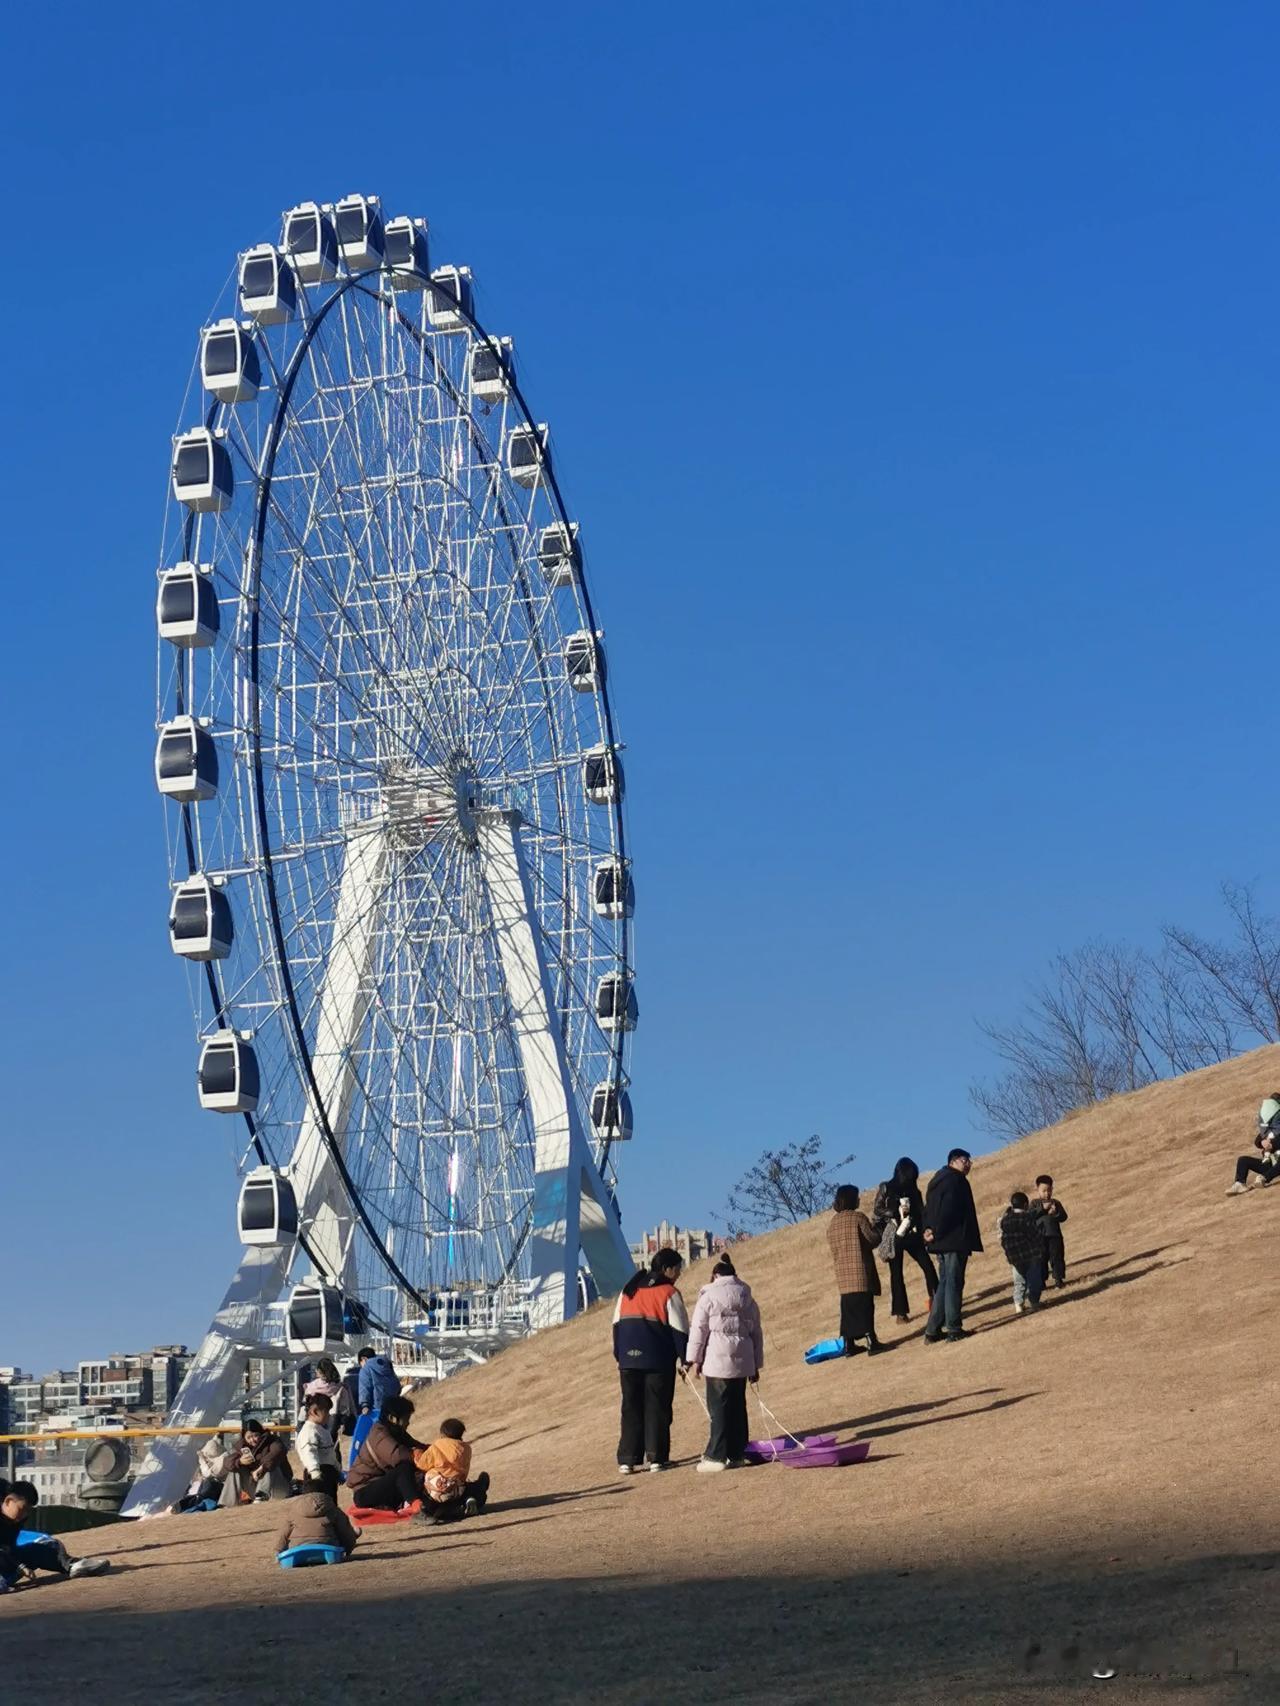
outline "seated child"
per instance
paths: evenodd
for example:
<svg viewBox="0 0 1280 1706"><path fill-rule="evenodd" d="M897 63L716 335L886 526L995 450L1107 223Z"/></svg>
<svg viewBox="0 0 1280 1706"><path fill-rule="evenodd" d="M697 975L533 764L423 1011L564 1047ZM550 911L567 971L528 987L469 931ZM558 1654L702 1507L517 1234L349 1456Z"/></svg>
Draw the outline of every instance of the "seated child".
<svg viewBox="0 0 1280 1706"><path fill-rule="evenodd" d="M0 1479L0 1593L7 1592L15 1586L23 1570L32 1571L41 1570L68 1578L105 1573L111 1566L106 1557L71 1558L61 1541L51 1536L36 1542L19 1543L19 1534L24 1528L30 1512L38 1503L38 1490L27 1481L7 1482Z"/></svg>
<svg viewBox="0 0 1280 1706"><path fill-rule="evenodd" d="M485 1507L490 1481L488 1474L483 1472L475 1481L467 1481L472 1455L471 1447L464 1442L465 1424L456 1418L447 1418L441 1423L439 1436L430 1446L414 1453L414 1464L422 1472L424 1493L421 1510L425 1520L434 1524L478 1515Z"/></svg>
<svg viewBox="0 0 1280 1706"><path fill-rule="evenodd" d="M1065 1285L1065 1247L1061 1228L1068 1218L1067 1211L1053 1194L1053 1178L1047 1174L1036 1177L1037 1194L1031 1207L1039 1216L1041 1234L1045 1241L1045 1260L1047 1276L1051 1276L1056 1289Z"/></svg>
<svg viewBox="0 0 1280 1706"><path fill-rule="evenodd" d="M1024 1308L1038 1309L1044 1282L1045 1262L1045 1242L1040 1229L1038 1213L1033 1213L1027 1193L1015 1190L1011 1195L1009 1208L1000 1221L1001 1246L1011 1269L1013 1284L1014 1314L1022 1315Z"/></svg>
<svg viewBox="0 0 1280 1706"><path fill-rule="evenodd" d="M217 1503L222 1494L226 1478L231 1474L235 1465L236 1453L227 1449L225 1435L220 1434L206 1438L197 1452L197 1471L190 1484L187 1493L171 1507L171 1514L183 1514L208 1501Z"/></svg>
<svg viewBox="0 0 1280 1706"><path fill-rule="evenodd" d="M336 1467L326 1467L305 1477L301 1493L289 1502L287 1515L276 1537L275 1550L277 1555L294 1546L309 1544L340 1546L349 1558L362 1532L337 1505L338 1472Z"/></svg>
<svg viewBox="0 0 1280 1706"><path fill-rule="evenodd" d="M340 1472L340 1461L335 1437L331 1429L332 1398L322 1393L312 1393L307 1397L305 1412L306 1418L297 1433L295 1447L305 1478L315 1477L322 1468L332 1468L336 1479Z"/></svg>
<svg viewBox="0 0 1280 1706"><path fill-rule="evenodd" d="M1256 1174L1263 1185L1269 1185L1280 1176L1280 1094L1274 1094L1263 1101L1259 1112L1257 1133L1254 1139L1257 1156L1240 1156L1237 1160L1234 1182L1227 1189L1227 1195L1244 1194L1248 1188L1250 1174Z"/></svg>

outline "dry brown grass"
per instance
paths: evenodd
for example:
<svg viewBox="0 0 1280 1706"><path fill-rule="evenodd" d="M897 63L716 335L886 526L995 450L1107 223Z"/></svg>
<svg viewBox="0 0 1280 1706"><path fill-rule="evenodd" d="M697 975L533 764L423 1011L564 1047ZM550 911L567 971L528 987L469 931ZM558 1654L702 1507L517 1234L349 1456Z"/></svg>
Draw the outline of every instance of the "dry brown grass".
<svg viewBox="0 0 1280 1706"><path fill-rule="evenodd" d="M907 1328L880 1317L892 1354L806 1369L802 1348L837 1328L821 1219L744 1245L738 1265L761 1301L768 1342L763 1394L788 1427L873 1439L870 1461L842 1471L615 1477L616 1401L605 1306L424 1397L423 1430L448 1411L465 1416L495 1496L484 1520L427 1534L371 1530L355 1561L340 1570L282 1573L270 1557L274 1515L254 1510L142 1524L105 1540L120 1568L109 1577L24 1591L0 1602L7 1680L51 1701L71 1700L91 1675L93 1701L381 1700L654 1702L709 1694L737 1701L1040 1702L1098 1691L1110 1702L1175 1699L1174 1666L1195 1667L1199 1700L1280 1702L1280 1672L1271 1654L1276 1604L1274 1268L1280 1189L1225 1199L1233 1156L1248 1146L1256 1104L1280 1077L1280 1047L1109 1103L977 1163L972 1175L985 1235L1011 1190L1050 1170L1068 1209L1069 1288L1034 1318L1014 1319L996 1238L970 1268L967 1343L921 1347L921 1287L909 1279L917 1315ZM1029 1639L1039 1636L1054 1655L1073 1632L1129 1646L1124 1676L1106 1685L1022 1670ZM702 1412L678 1392L675 1452L691 1465L703 1441ZM1243 1670L1227 1677L1214 1650L1235 1647ZM682 1287L690 1299L706 1274L692 1270Z"/></svg>

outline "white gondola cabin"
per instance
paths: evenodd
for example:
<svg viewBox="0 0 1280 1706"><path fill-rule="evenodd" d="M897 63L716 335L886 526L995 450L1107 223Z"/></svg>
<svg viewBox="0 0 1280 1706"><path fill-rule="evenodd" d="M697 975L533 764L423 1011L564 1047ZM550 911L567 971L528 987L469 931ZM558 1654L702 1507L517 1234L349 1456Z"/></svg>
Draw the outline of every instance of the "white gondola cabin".
<svg viewBox="0 0 1280 1706"><path fill-rule="evenodd" d="M217 792L219 776L217 748L213 739L193 716L183 715L167 722L159 729L154 762L156 784L162 795L187 803L211 799Z"/></svg>
<svg viewBox="0 0 1280 1706"><path fill-rule="evenodd" d="M430 275L428 227L425 221L400 215L386 223L384 235L385 261L394 291L421 291L427 288Z"/></svg>
<svg viewBox="0 0 1280 1706"><path fill-rule="evenodd" d="M567 677L570 685L575 691L583 693L600 691L606 679L606 660L603 646L598 637L589 631L583 629L568 636L564 646L564 658Z"/></svg>
<svg viewBox="0 0 1280 1706"><path fill-rule="evenodd" d="M584 790L589 800L597 804L618 804L623 798L624 780L621 758L612 748L603 746L592 749L585 754L582 765Z"/></svg>
<svg viewBox="0 0 1280 1706"><path fill-rule="evenodd" d="M262 326L287 322L296 311L297 293L293 271L277 248L269 243L253 247L241 256L239 268L239 298L242 311Z"/></svg>
<svg viewBox="0 0 1280 1706"><path fill-rule="evenodd" d="M472 273L467 267L444 266L431 272L431 287L426 304L428 325L435 331L454 332L464 330L473 311Z"/></svg>
<svg viewBox="0 0 1280 1706"><path fill-rule="evenodd" d="M221 886L202 873L195 873L175 887L170 907L169 928L171 948L175 954L198 962L225 958L230 952L234 939L234 929L230 903Z"/></svg>
<svg viewBox="0 0 1280 1706"><path fill-rule="evenodd" d="M314 1354L342 1346L345 1341L343 1296L340 1290L312 1277L296 1284L289 1297L286 1319L286 1342L288 1351L293 1354Z"/></svg>
<svg viewBox="0 0 1280 1706"><path fill-rule="evenodd" d="M334 225L340 258L351 272L360 272L381 268L384 259L385 239L379 199L375 196L349 195L337 202L334 214Z"/></svg>
<svg viewBox="0 0 1280 1706"><path fill-rule="evenodd" d="M173 494L177 500L195 512L221 512L231 503L234 487L232 465L222 435L200 426L175 437L171 469Z"/></svg>
<svg viewBox="0 0 1280 1706"><path fill-rule="evenodd" d="M571 586L580 579L582 562L577 523L556 522L542 529L539 539L538 550L539 564L548 583L554 590Z"/></svg>
<svg viewBox="0 0 1280 1706"><path fill-rule="evenodd" d="M628 973L613 972L604 975L598 982L595 999L595 1014L600 1028L607 1032L629 1031L634 1029L639 1014L632 976Z"/></svg>
<svg viewBox="0 0 1280 1706"><path fill-rule="evenodd" d="M220 625L220 611L212 576L211 566L184 562L162 572L159 579L156 611L159 636L177 646L187 648L207 648L216 640Z"/></svg>
<svg viewBox="0 0 1280 1706"><path fill-rule="evenodd" d="M472 396L486 403L499 402L509 394L514 372L513 340L508 337L492 338L486 337L472 344L468 367Z"/></svg>
<svg viewBox="0 0 1280 1706"><path fill-rule="evenodd" d="M298 1214L295 1192L289 1180L268 1165L250 1170L242 1183L237 1206L237 1229L241 1242L247 1245L274 1246L295 1242L298 1230Z"/></svg>
<svg viewBox="0 0 1280 1706"><path fill-rule="evenodd" d="M247 1036L230 1029L221 1029L206 1041L201 1050L197 1071L198 1098L202 1109L235 1114L251 1113L257 1108L260 1091L260 1078L257 1056Z"/></svg>
<svg viewBox="0 0 1280 1706"><path fill-rule="evenodd" d="M228 317L202 330L200 352L201 381L206 391L222 402L232 404L252 400L257 394L262 380L258 353L252 335L235 320Z"/></svg>
<svg viewBox="0 0 1280 1706"><path fill-rule="evenodd" d="M333 279L337 273L337 245L332 218L329 210L313 202L306 202L289 211L284 217L281 245L298 279L305 284L317 284Z"/></svg>
<svg viewBox="0 0 1280 1706"><path fill-rule="evenodd" d="M540 422L537 426L519 425L508 434L506 457L508 471L515 482L529 488L536 487L543 478L548 460L548 426Z"/></svg>
<svg viewBox="0 0 1280 1706"><path fill-rule="evenodd" d="M634 886L630 869L622 859L610 859L596 866L593 875L593 909L599 916L614 920L632 917L634 910Z"/></svg>
<svg viewBox="0 0 1280 1706"><path fill-rule="evenodd" d="M597 1139L611 1141L629 1141L632 1135L632 1109L629 1094L615 1085L603 1083L596 1086L592 1094L591 1115L593 1129Z"/></svg>

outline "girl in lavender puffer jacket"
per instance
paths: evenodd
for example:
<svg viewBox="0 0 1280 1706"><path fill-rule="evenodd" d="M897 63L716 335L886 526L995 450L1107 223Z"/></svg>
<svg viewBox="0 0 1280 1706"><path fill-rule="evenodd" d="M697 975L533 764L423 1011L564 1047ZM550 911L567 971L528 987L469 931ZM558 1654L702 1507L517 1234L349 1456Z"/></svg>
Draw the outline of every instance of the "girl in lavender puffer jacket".
<svg viewBox="0 0 1280 1706"><path fill-rule="evenodd" d="M755 1384L763 1366L764 1352L760 1312L749 1287L738 1278L730 1257L722 1255L715 1265L711 1283L701 1289L694 1311L686 1355L696 1377L705 1374L711 1431L706 1450L697 1467L699 1472L710 1473L744 1465L748 1434L746 1385Z"/></svg>

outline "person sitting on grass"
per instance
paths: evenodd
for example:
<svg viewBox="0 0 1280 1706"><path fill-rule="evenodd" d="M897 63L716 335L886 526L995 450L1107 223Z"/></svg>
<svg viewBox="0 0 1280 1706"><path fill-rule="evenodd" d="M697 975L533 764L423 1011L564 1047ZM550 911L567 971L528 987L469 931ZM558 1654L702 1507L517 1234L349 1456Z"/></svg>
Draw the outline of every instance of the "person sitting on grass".
<svg viewBox="0 0 1280 1706"><path fill-rule="evenodd" d="M0 1479L0 1593L8 1592L16 1586L24 1572L42 1571L68 1578L101 1574L110 1569L110 1561L104 1557L72 1558L61 1541L51 1536L35 1541L21 1541L20 1537L32 1510L38 1505L38 1491L32 1483L20 1480L13 1483Z"/></svg>
<svg viewBox="0 0 1280 1706"><path fill-rule="evenodd" d="M296 1435L295 1448L305 1477L312 1477L323 1468L332 1468L335 1478L340 1474L340 1461L332 1425L332 1400L324 1393L314 1392L306 1400L305 1420Z"/></svg>
<svg viewBox="0 0 1280 1706"><path fill-rule="evenodd" d="M439 1435L426 1449L415 1452L413 1461L423 1477L422 1516L433 1525L478 1515L485 1508L490 1481L489 1474L483 1473L474 1481L468 1481L472 1458L472 1447L464 1441L465 1423L457 1418L446 1418L440 1425Z"/></svg>
<svg viewBox="0 0 1280 1706"><path fill-rule="evenodd" d="M1257 1133L1254 1140L1257 1156L1241 1156L1237 1159L1234 1183L1227 1188L1227 1195L1239 1195L1247 1192L1250 1174L1256 1174L1264 1185L1269 1185L1280 1176L1280 1091L1264 1099L1259 1112Z"/></svg>
<svg viewBox="0 0 1280 1706"><path fill-rule="evenodd" d="M276 1537L275 1548L277 1556L293 1547L308 1544L340 1547L350 1557L362 1532L337 1505L338 1473L336 1468L326 1466L305 1476L300 1494L290 1501L287 1515Z"/></svg>
<svg viewBox="0 0 1280 1706"><path fill-rule="evenodd" d="M207 1503L216 1504L222 1494L226 1478L231 1474L235 1466L237 1453L227 1447L227 1436L218 1434L206 1438L198 1449L196 1474L189 1486L187 1494L172 1506L172 1514L183 1514Z"/></svg>
<svg viewBox="0 0 1280 1706"><path fill-rule="evenodd" d="M291 1489L287 1448L275 1434L268 1432L261 1421L255 1418L245 1422L235 1452L234 1474L239 1504L267 1500L274 1495L286 1495Z"/></svg>
<svg viewBox="0 0 1280 1706"><path fill-rule="evenodd" d="M355 1505L366 1509L384 1509L405 1512L418 1505L422 1495L421 1479L414 1463L414 1452L425 1450L425 1446L407 1431L413 1415L412 1404L404 1397L389 1397L382 1402L380 1418L374 1422L348 1473L347 1488Z"/></svg>
<svg viewBox="0 0 1280 1706"><path fill-rule="evenodd" d="M1027 1193L1016 1189L1010 1196L1009 1207L1001 1218L999 1229L1002 1249L1011 1269L1014 1313L1020 1315L1026 1310L1038 1310L1044 1285L1046 1245L1040 1224L1040 1214L1034 1211Z"/></svg>

